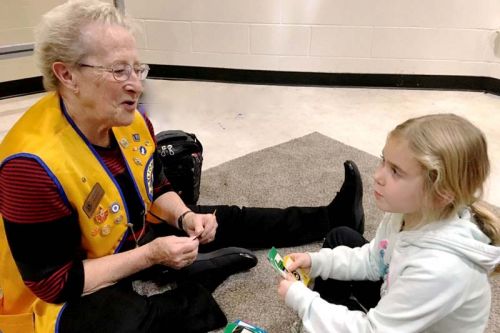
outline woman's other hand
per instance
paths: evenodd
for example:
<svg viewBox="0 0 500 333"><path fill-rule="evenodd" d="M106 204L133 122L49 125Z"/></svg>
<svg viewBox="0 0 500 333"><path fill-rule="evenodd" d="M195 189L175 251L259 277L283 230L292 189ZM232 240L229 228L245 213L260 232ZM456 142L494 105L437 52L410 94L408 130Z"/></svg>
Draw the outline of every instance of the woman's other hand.
<svg viewBox="0 0 500 333"><path fill-rule="evenodd" d="M189 235L193 237L198 237L200 244L205 244L210 242L214 240L216 232L218 225L215 214L203 214L189 213L184 219L183 230Z"/></svg>

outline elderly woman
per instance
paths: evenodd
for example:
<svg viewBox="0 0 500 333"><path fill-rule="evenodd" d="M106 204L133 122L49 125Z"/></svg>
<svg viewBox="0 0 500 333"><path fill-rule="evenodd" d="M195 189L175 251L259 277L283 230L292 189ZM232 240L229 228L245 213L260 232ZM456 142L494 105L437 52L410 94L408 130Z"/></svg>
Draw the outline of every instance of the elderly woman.
<svg viewBox="0 0 500 333"><path fill-rule="evenodd" d="M315 208L293 207L285 209L265 208L241 208L233 206L203 206L187 207L171 188L155 153L154 131L148 119L136 109L149 66L140 62L130 24L112 5L93 0L66 2L45 15L36 35L36 54L48 93L25 113L2 141L0 154L0 331L5 332L204 332L224 326L227 320L209 292L229 274L253 267L257 261L250 251L230 246L251 247L290 246L321 239L334 225L348 225L358 230L363 228L362 187L359 172L353 162L344 162L346 181L329 206ZM165 281L176 281L175 288L149 297L137 294L131 281L160 274Z"/></svg>

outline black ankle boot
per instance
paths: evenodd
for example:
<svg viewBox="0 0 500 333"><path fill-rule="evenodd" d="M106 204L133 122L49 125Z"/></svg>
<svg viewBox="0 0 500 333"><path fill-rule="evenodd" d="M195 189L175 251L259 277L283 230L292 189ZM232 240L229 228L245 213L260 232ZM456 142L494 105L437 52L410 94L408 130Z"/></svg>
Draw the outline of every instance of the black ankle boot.
<svg viewBox="0 0 500 333"><path fill-rule="evenodd" d="M250 269L256 265L258 261L256 256L249 250L237 247L227 247L215 251L204 253L199 253L197 259L189 266L177 271L169 270L164 271L163 283L168 282L173 279L177 281L182 280L196 282L202 285L208 290L212 292L226 279L233 274Z"/></svg>
<svg viewBox="0 0 500 333"><path fill-rule="evenodd" d="M344 167L345 173L344 182L340 190L331 203L327 206L330 222L330 226L331 228L343 225L344 226L348 226L362 234L364 231L364 212L362 204L363 188L361 176L357 166L353 161L348 160L344 162Z"/></svg>

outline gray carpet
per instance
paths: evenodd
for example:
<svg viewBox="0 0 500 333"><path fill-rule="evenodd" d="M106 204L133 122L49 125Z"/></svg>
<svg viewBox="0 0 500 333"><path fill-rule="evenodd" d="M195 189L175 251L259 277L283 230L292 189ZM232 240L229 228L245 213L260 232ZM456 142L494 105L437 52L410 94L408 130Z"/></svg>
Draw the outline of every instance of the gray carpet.
<svg viewBox="0 0 500 333"><path fill-rule="evenodd" d="M303 137L238 158L203 172L202 178L200 204L233 204L242 206L283 207L294 205L324 205L331 201L343 180L343 161L350 159L356 162L363 176L365 195L363 201L366 217L365 237L372 238L382 214L375 206L372 196L371 175L378 162L378 158L317 133L313 133ZM234 275L227 280L215 291L214 295L230 321L240 319L264 328L270 333L289 333L295 331L294 325L299 323L298 317L279 299L276 291L278 278L266 260L267 249L256 252L260 263L250 271ZM492 313L487 333L500 332L500 278L492 280L493 292ZM322 246L319 242L299 247L278 249L283 254L294 251L316 251ZM495 210L500 215L500 210Z"/></svg>

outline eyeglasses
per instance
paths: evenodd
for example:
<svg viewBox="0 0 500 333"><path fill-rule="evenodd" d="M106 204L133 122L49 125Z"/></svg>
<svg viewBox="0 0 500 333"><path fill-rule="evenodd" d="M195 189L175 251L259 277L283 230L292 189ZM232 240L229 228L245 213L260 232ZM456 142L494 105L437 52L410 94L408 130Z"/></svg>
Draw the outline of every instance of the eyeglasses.
<svg viewBox="0 0 500 333"><path fill-rule="evenodd" d="M131 75L133 70L137 76L141 81L146 79L150 68L148 64L141 64L132 66L132 65L124 63L113 63L110 67L90 65L89 64L79 63L78 65L82 67L87 67L106 71L112 73L115 80L120 82L127 81Z"/></svg>

